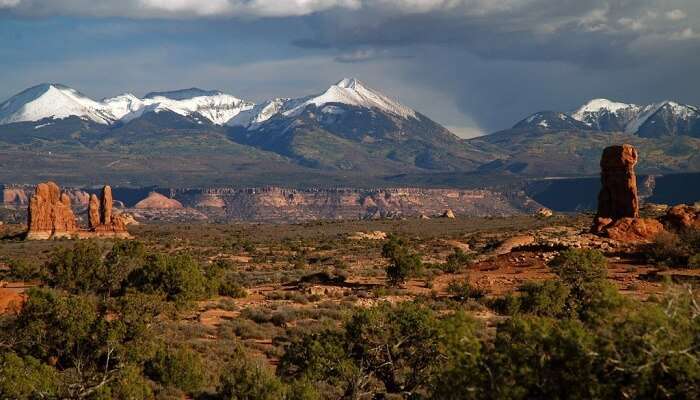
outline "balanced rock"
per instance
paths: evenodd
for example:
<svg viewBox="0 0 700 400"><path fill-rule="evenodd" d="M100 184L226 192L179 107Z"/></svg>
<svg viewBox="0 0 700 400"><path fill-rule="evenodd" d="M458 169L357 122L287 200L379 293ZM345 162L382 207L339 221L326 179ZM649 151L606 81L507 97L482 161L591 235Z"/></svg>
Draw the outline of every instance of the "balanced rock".
<svg viewBox="0 0 700 400"><path fill-rule="evenodd" d="M29 202L28 217L28 230L26 238L29 240L42 240L72 236L78 232L78 228L75 217L71 208L71 202L69 197L66 193L62 193L58 185L52 182L38 184L34 193Z"/></svg>
<svg viewBox="0 0 700 400"><path fill-rule="evenodd" d="M619 146L612 146L605 149L600 162L602 187L598 197L598 210L592 226L592 232L614 240L633 243L650 241L665 229L658 220L639 218L639 202L634 168L638 160L638 153L634 147L627 144Z"/></svg>
<svg viewBox="0 0 700 400"><path fill-rule="evenodd" d="M600 162L602 187L598 197L598 204L597 217L615 220L623 218L639 218L639 205L637 193L636 177L634 168L638 160L638 153L634 147L627 144L619 146L612 146L605 149Z"/></svg>

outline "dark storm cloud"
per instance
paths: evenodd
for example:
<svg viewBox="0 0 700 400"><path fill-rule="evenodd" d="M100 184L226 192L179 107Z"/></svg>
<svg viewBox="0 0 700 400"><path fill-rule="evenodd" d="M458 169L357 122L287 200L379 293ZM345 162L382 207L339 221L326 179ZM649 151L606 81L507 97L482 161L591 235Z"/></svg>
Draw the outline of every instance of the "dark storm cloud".
<svg viewBox="0 0 700 400"><path fill-rule="evenodd" d="M609 97L628 102L652 102L670 98L700 105L697 71L700 66L700 2L693 0L666 1L654 0L558 0L515 0L491 3L491 7L478 7L488 2L463 1L439 2L424 12L412 12L364 7L351 12L330 11L307 18L315 34L296 43L306 48L335 49L348 55L357 49L421 54L409 69L403 71L408 79L418 79L427 86L440 87L456 99L463 111L472 116L486 131L505 128L529 113L543 109L567 110L592 97Z"/></svg>

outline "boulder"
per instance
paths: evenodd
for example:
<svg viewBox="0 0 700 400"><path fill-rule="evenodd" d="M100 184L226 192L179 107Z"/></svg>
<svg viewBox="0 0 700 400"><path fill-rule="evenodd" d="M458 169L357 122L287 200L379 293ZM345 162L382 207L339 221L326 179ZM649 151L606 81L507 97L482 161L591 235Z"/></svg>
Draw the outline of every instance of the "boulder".
<svg viewBox="0 0 700 400"><path fill-rule="evenodd" d="M637 193L636 178L634 168L638 160L638 153L634 147L627 144L622 145L607 147L604 151L600 162L602 187L598 197L598 203L597 218L609 218L615 221L622 218L639 218L639 205Z"/></svg>
<svg viewBox="0 0 700 400"><path fill-rule="evenodd" d="M454 212L450 209L448 209L442 214L442 218L454 219L456 218Z"/></svg>
<svg viewBox="0 0 700 400"><path fill-rule="evenodd" d="M155 192L151 192L148 197L142 200L135 205L134 208L141 209L180 209L184 208L182 204L178 201L174 199L169 198L159 193Z"/></svg>
<svg viewBox="0 0 700 400"><path fill-rule="evenodd" d="M700 213L694 206L684 205L677 205L670 208L667 213L662 219L662 220L670 229L681 230L692 228L696 229L700 228Z"/></svg>
<svg viewBox="0 0 700 400"><path fill-rule="evenodd" d="M623 218L613 222L605 227L600 231L601 235L617 241L629 243L645 243L650 242L658 235L665 230L663 224L656 219L636 218Z"/></svg>
<svg viewBox="0 0 700 400"><path fill-rule="evenodd" d="M537 212L537 216L545 218L548 218L553 216L553 212L551 209L545 208L540 208Z"/></svg>
<svg viewBox="0 0 700 400"><path fill-rule="evenodd" d="M37 185L35 193L30 199L28 213L28 231L26 237L29 240L42 240L72 236L78 232L78 228L76 220L71 207L71 202L69 196L61 191L59 187L53 182L48 182Z"/></svg>

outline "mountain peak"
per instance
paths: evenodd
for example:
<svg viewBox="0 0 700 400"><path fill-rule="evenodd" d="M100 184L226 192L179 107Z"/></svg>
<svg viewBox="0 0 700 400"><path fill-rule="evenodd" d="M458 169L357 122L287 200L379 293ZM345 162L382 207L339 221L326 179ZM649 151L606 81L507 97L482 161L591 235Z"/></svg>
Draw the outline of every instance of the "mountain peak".
<svg viewBox="0 0 700 400"><path fill-rule="evenodd" d="M364 87L363 83L362 82L355 78L344 78L334 85L337 86L341 88L354 89L358 87Z"/></svg>
<svg viewBox="0 0 700 400"><path fill-rule="evenodd" d="M112 118L103 105L89 98L76 90L64 85L56 83L42 83L21 92L0 105L0 124L33 121L49 118L60 119L75 116L102 124L108 124L112 122Z"/></svg>
<svg viewBox="0 0 700 400"><path fill-rule="evenodd" d="M223 92L216 90L205 90L198 88L192 88L170 91L150 92L143 97L146 99L152 99L158 97L162 97L174 100L184 100L191 99L197 97L203 97L214 96L223 94Z"/></svg>
<svg viewBox="0 0 700 400"><path fill-rule="evenodd" d="M609 112L614 113L620 110L629 108L635 106L632 104L622 103L603 98L599 98L597 99L593 99L588 102L579 108L574 114L574 116L579 116L585 113L592 113L599 112L605 110Z"/></svg>

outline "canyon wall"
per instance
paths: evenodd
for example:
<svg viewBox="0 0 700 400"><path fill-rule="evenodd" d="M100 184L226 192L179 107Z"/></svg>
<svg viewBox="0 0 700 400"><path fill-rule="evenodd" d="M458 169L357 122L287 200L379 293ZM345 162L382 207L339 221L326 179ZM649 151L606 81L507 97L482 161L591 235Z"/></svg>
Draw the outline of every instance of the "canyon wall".
<svg viewBox="0 0 700 400"><path fill-rule="evenodd" d="M122 204L136 216L182 214L184 220L194 210L201 214L220 220L239 221L299 221L321 219L365 219L407 216L438 216L451 209L455 215L478 216L502 216L536 212L542 206L531 199L523 192L501 192L485 190L401 188L358 189L354 188L311 189L291 189L276 187L258 188L201 188L159 189L149 188L124 190L119 188L112 190L116 204ZM21 207L26 205L25 198L31 198L35 188L27 186L1 186L5 205ZM64 192L70 195L74 208L83 213L90 202L90 194L97 193L95 189L66 188ZM139 201L160 195L181 203L184 208L157 209L163 201ZM121 193L129 193L128 197L121 198Z"/></svg>
<svg viewBox="0 0 700 400"><path fill-rule="evenodd" d="M187 207L202 209L219 209L231 220L286 221L295 221L321 219L349 219L394 217L399 216L440 215L450 209L457 215L480 216L500 216L534 212L541 206L521 192L503 193L486 190L400 188L357 189L349 188L327 189L288 189L276 187L242 189L226 188L194 189L172 189L169 196L175 198Z"/></svg>

